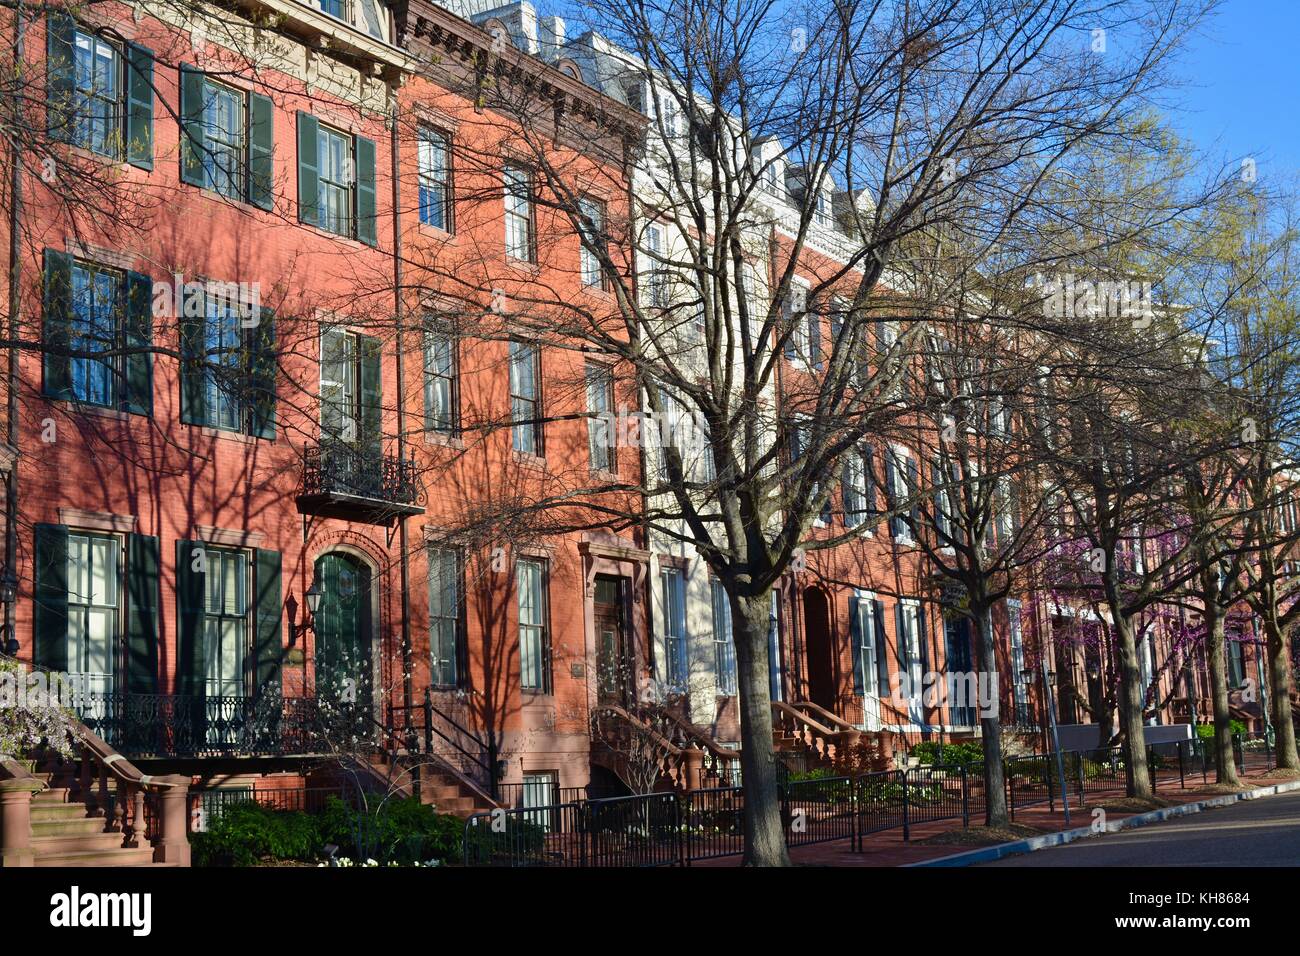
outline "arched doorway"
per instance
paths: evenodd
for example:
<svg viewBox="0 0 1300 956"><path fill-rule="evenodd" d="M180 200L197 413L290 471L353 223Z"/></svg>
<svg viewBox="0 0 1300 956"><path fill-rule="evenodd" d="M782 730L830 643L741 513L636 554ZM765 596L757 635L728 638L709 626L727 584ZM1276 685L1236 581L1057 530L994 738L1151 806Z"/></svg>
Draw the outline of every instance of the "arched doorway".
<svg viewBox="0 0 1300 956"><path fill-rule="evenodd" d="M319 557L315 564L315 581L322 593L314 619L316 682L318 695L364 705L373 700L373 667L372 576L369 566L359 558L344 552L330 552Z"/></svg>
<svg viewBox="0 0 1300 956"><path fill-rule="evenodd" d="M803 598L808 688L809 697L814 703L833 712L837 712L837 696L835 682L834 647L831 630L830 607L825 593L817 588L808 588L803 593Z"/></svg>

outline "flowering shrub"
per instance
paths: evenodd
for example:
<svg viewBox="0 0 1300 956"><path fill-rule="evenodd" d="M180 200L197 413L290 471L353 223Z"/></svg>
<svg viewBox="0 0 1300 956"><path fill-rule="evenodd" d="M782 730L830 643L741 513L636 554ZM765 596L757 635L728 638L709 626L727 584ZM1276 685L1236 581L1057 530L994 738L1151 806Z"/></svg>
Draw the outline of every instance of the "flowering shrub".
<svg viewBox="0 0 1300 956"><path fill-rule="evenodd" d="M75 736L76 721L74 715L59 704L56 694L52 693L43 674L29 674L18 661L0 656L0 757L23 758L43 744L63 757L70 758L73 754L72 742Z"/></svg>

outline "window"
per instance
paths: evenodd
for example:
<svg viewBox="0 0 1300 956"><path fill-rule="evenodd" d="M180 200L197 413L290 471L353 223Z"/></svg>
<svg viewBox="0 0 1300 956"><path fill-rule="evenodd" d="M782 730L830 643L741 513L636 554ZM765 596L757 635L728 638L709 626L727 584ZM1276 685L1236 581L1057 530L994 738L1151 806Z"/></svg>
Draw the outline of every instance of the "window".
<svg viewBox="0 0 1300 956"><path fill-rule="evenodd" d="M419 214L421 223L448 232L453 232L451 177L449 159L450 155L450 142L447 134L429 127L422 127L418 136L418 174Z"/></svg>
<svg viewBox="0 0 1300 956"><path fill-rule="evenodd" d="M664 568L661 572L661 589L663 604L665 635L665 675L668 686L674 690L681 691L686 690L688 674L686 613L685 602L685 581L683 571L677 568Z"/></svg>
<svg viewBox="0 0 1300 956"><path fill-rule="evenodd" d="M815 362L814 353L819 350L820 344L817 340L819 331L815 316L807 309L807 287L801 282L792 280L784 304L785 321L790 330L786 351L787 358L808 368Z"/></svg>
<svg viewBox="0 0 1300 956"><path fill-rule="evenodd" d="M832 197L829 191L823 189L818 191L815 198L814 215L814 221L819 225L828 227L833 224L832 209Z"/></svg>
<svg viewBox="0 0 1300 956"><path fill-rule="evenodd" d="M737 680L734 638L729 598L722 582L716 579L711 579L713 633L716 681L718 693L725 696L734 696L737 692Z"/></svg>
<svg viewBox="0 0 1300 956"><path fill-rule="evenodd" d="M72 139L73 144L116 159L122 152L122 82L123 72L121 54L117 47L102 39L77 30L74 39L73 72L74 79L72 104L75 118Z"/></svg>
<svg viewBox="0 0 1300 956"><path fill-rule="evenodd" d="M243 697L245 692L245 653L248 641L248 559L244 552L205 547L203 551L206 570L204 577L206 584L202 624L204 640L206 695L218 697Z"/></svg>
<svg viewBox="0 0 1300 956"><path fill-rule="evenodd" d="M863 524L874 511L874 489L871 483L871 454L869 449L850 449L844 457L842 485L844 508L844 522L846 527L853 528Z"/></svg>
<svg viewBox="0 0 1300 956"><path fill-rule="evenodd" d="M455 549L441 548L430 548L429 554L430 629L431 683L436 686L453 687L458 685L458 650L462 601L462 579L459 553Z"/></svg>
<svg viewBox="0 0 1300 956"><path fill-rule="evenodd" d="M243 330L237 305L211 295L206 301L205 343L205 399L209 427L242 432L246 430L245 402L239 386L242 377L243 361Z"/></svg>
<svg viewBox="0 0 1300 956"><path fill-rule="evenodd" d="M614 397L613 392L613 373L609 367L600 363L587 363L586 371L587 410L594 417L588 418L589 457L591 471L616 472L615 443L616 437L613 420Z"/></svg>
<svg viewBox="0 0 1300 956"><path fill-rule="evenodd" d="M539 386L539 348L535 345L511 340L509 347L509 371L512 424L512 443L515 451L540 456L543 452L540 393Z"/></svg>
<svg viewBox="0 0 1300 956"><path fill-rule="evenodd" d="M320 0L322 11L336 18L341 19L346 21L350 21L348 0Z"/></svg>
<svg viewBox="0 0 1300 956"><path fill-rule="evenodd" d="M187 65L181 65L181 181L214 192L229 199L248 202L264 209L272 209L273 172L274 106L268 97L228 86Z"/></svg>
<svg viewBox="0 0 1300 956"><path fill-rule="evenodd" d="M248 298L245 284L209 282L192 292L198 299L197 309L188 302L180 321L183 361L181 369L181 419L186 423L274 439L277 358L273 314Z"/></svg>
<svg viewBox="0 0 1300 956"><path fill-rule="evenodd" d="M521 797L522 807L532 811L523 815L528 822L547 831L552 830L554 822L551 811L545 809L559 804L558 772L554 771L535 771L524 773Z"/></svg>
<svg viewBox="0 0 1300 956"><path fill-rule="evenodd" d="M897 604L897 637L900 668L907 676L908 717L911 723L919 725L924 721L922 702L923 675L927 667L920 605L914 601L906 600Z"/></svg>
<svg viewBox="0 0 1300 956"><path fill-rule="evenodd" d="M1026 725L1030 723L1029 706L1029 678L1025 673L1026 667L1021 616L1021 605L1019 601L1007 600L1007 606L1015 714L1016 725Z"/></svg>
<svg viewBox="0 0 1300 956"><path fill-rule="evenodd" d="M902 503L914 495L918 487L916 463L903 449L893 448L886 455L886 466L887 495L891 511L897 511ZM892 536L904 543L913 543L912 532L907 519L900 514L895 514L889 521ZM910 510L911 520L916 523L918 516L918 506L914 501Z"/></svg>
<svg viewBox="0 0 1300 956"><path fill-rule="evenodd" d="M246 139L245 97L243 93L226 86L209 81L206 85L203 118L206 150L202 159L205 186L229 198L239 199L244 197L243 177L246 166Z"/></svg>
<svg viewBox="0 0 1300 956"><path fill-rule="evenodd" d="M850 626L852 647L854 658L854 693L859 696L874 695L877 670L877 644L875 632L874 600L870 594L858 593L850 596Z"/></svg>
<svg viewBox="0 0 1300 956"><path fill-rule="evenodd" d="M322 438L327 441L363 447L377 454L381 439L382 387L380 356L380 343L376 339L338 329L326 329L322 334L321 357L321 412Z"/></svg>
<svg viewBox="0 0 1300 956"><path fill-rule="evenodd" d="M118 642L120 598L119 591L119 568L120 546L118 539L112 536L73 532L67 538L68 624L67 664L70 672L86 679L85 691L92 694L112 694L115 690L116 658Z"/></svg>
<svg viewBox="0 0 1300 956"><path fill-rule="evenodd" d="M521 689L543 693L550 693L549 647L546 568L541 560L522 559L517 562L516 581L518 604L521 681Z"/></svg>
<svg viewBox="0 0 1300 956"><path fill-rule="evenodd" d="M533 240L534 214L532 177L528 171L516 166L506 166L503 171L504 191L506 253L509 257L528 262L535 262L535 244Z"/></svg>
<svg viewBox="0 0 1300 956"><path fill-rule="evenodd" d="M875 329L876 349L882 377L882 398L892 402L901 401L903 397L904 381L904 364L901 355L897 355L898 330L896 321L891 320L877 320Z"/></svg>
<svg viewBox="0 0 1300 956"><path fill-rule="evenodd" d="M448 330L436 328L425 333L425 430L455 436L459 426L458 406L457 352L455 339Z"/></svg>
<svg viewBox="0 0 1300 956"><path fill-rule="evenodd" d="M1225 641L1227 653L1228 684L1230 688L1239 688L1244 684L1246 677L1245 661L1243 641L1240 634L1228 634ZM1149 679L1144 677L1144 685ZM1144 664L1147 656L1143 654Z"/></svg>
<svg viewBox="0 0 1300 956"><path fill-rule="evenodd" d="M644 237L645 251L645 265L642 271L644 276L645 302L652 307L665 308L668 304L668 287L665 270L661 258L664 252L662 227L651 224L646 226Z"/></svg>
<svg viewBox="0 0 1300 956"><path fill-rule="evenodd" d="M931 465L931 482L934 488L934 525L936 532L936 543L941 547L950 547L953 536L953 512L951 492L948 486L950 482L945 479L941 458L936 456Z"/></svg>
<svg viewBox="0 0 1300 956"><path fill-rule="evenodd" d="M590 227L583 225L580 248L580 259L581 275L584 286L605 288L605 271L601 262L601 255L604 251L605 209L603 204L593 200L584 199L579 202L579 209L582 220L591 222Z"/></svg>
<svg viewBox="0 0 1300 956"><path fill-rule="evenodd" d="M72 397L77 401L92 405L113 407L117 405L120 360L116 357L95 358L93 354L113 351L118 347L123 307L123 283L121 273L74 260L71 273L72 285L70 352L92 353L84 357L70 357L69 364Z"/></svg>
<svg viewBox="0 0 1300 956"><path fill-rule="evenodd" d="M323 126L319 128L318 149L319 187L319 219L317 224L324 230L344 236L353 236L353 213L355 174L352 137Z"/></svg>

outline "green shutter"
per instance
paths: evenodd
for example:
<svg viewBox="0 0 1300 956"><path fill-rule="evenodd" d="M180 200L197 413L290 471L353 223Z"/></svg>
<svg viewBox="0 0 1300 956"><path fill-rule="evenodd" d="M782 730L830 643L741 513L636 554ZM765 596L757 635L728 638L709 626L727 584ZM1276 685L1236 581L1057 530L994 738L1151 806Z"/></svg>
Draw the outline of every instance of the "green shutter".
<svg viewBox="0 0 1300 956"><path fill-rule="evenodd" d="M124 359L124 379L123 406L128 412L144 415L152 415L152 382L153 364L151 319L153 290L152 281L148 276L129 271L126 275L126 309L125 340L128 352Z"/></svg>
<svg viewBox="0 0 1300 956"><path fill-rule="evenodd" d="M50 137L57 141L71 141L73 132L72 96L74 77L73 45L76 26L72 17L62 12L50 12L47 21L47 120Z"/></svg>
<svg viewBox="0 0 1300 956"><path fill-rule="evenodd" d="M877 673L877 694L883 699L890 697L889 676L889 664L887 659L885 637L885 615L883 602L877 600L873 601L874 625L873 646L875 650Z"/></svg>
<svg viewBox="0 0 1300 956"><path fill-rule="evenodd" d="M176 543L176 595L178 620L177 691L181 694L202 696L204 692L206 662L203 629L206 571L195 569L195 554L204 549L204 543L179 539ZM204 560L200 567L205 569L208 556L204 554Z"/></svg>
<svg viewBox="0 0 1300 956"><path fill-rule="evenodd" d="M918 646L922 673L928 673L930 669L929 662L929 653L927 639L926 609L924 604L917 604L917 613Z"/></svg>
<svg viewBox="0 0 1300 956"><path fill-rule="evenodd" d="M66 525L36 524L34 528L34 571L33 660L36 665L60 672L68 670L68 529Z"/></svg>
<svg viewBox="0 0 1300 956"><path fill-rule="evenodd" d="M361 419L359 423L358 444L379 453L382 434L382 347L379 340L366 336L357 336L360 355L360 384L359 395Z"/></svg>
<svg viewBox="0 0 1300 956"><path fill-rule="evenodd" d="M279 695L281 674L280 667L283 653L282 630L282 611L281 554L277 551L256 549L254 663L256 692L259 696L268 693Z"/></svg>
<svg viewBox="0 0 1300 956"><path fill-rule="evenodd" d="M274 106L270 98L253 92L250 97L248 139L249 150L248 201L254 205L267 210L273 209L273 198Z"/></svg>
<svg viewBox="0 0 1300 956"><path fill-rule="evenodd" d="M45 280L43 330L44 354L44 394L51 398L69 400L72 396L69 358L67 354L70 344L71 320L71 279L72 257L68 254L47 248L44 253Z"/></svg>
<svg viewBox="0 0 1300 956"><path fill-rule="evenodd" d="M356 200L357 234L356 238L371 245L377 245L376 214L376 149L374 141L357 135L355 147L356 169Z"/></svg>
<svg viewBox="0 0 1300 956"><path fill-rule="evenodd" d="M249 400L251 405L251 432L258 437L274 441L276 436L277 371L278 365L276 347L275 316L270 309L259 307L258 324L247 329L250 360Z"/></svg>
<svg viewBox="0 0 1300 956"><path fill-rule="evenodd" d="M862 651L861 623L859 619L859 597L855 594L849 594L849 627L853 658L853 671L854 695L863 696L865 692L865 682L864 661Z"/></svg>
<svg viewBox="0 0 1300 956"><path fill-rule="evenodd" d="M127 160L132 165L149 170L153 169L153 55L149 49L129 43L127 50L127 69L126 150Z"/></svg>
<svg viewBox="0 0 1300 956"><path fill-rule="evenodd" d="M205 142L205 128L202 117L205 97L205 80L203 72L183 64L180 68L180 85L181 99L180 112L181 178L182 182L200 187L204 185L203 161L206 149Z"/></svg>
<svg viewBox="0 0 1300 956"><path fill-rule="evenodd" d="M190 300L188 293L182 296L182 315L178 317L181 356L180 373L181 399L181 421L187 424L208 425L208 412L206 405L205 369L207 360L207 351L205 335L206 297L199 295L199 305L195 307L200 315L184 315L191 309L186 307Z"/></svg>
<svg viewBox="0 0 1300 956"><path fill-rule="evenodd" d="M309 113L298 111L297 117L298 161L298 200L300 221L315 226L319 221L319 160L318 149L319 127L317 119Z"/></svg>
<svg viewBox="0 0 1300 956"><path fill-rule="evenodd" d="M128 557L127 580L128 604L126 639L126 672L128 692L134 694L156 694L158 690L158 605L160 562L159 541L157 537L132 533L128 537Z"/></svg>

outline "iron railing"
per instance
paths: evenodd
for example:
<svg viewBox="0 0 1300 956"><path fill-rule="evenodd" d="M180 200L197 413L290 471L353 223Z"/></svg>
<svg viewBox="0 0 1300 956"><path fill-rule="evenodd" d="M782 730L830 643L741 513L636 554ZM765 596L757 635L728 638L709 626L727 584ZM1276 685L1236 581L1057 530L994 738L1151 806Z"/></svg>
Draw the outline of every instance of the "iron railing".
<svg viewBox="0 0 1300 956"><path fill-rule="evenodd" d="M367 499L401 505L414 505L424 497L415 461L381 453L377 448L334 440L327 440L305 449L300 497L339 495Z"/></svg>

